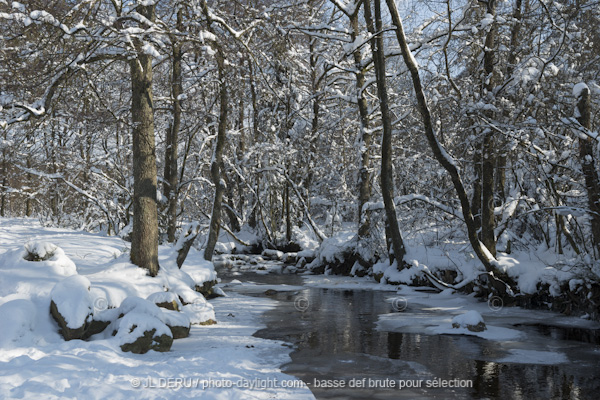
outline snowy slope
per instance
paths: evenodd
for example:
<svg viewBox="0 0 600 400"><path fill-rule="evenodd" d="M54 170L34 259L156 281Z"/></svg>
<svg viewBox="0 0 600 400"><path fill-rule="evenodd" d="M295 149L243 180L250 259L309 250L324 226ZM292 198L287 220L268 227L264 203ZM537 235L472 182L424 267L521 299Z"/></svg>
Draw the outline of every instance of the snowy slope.
<svg viewBox="0 0 600 400"><path fill-rule="evenodd" d="M127 244L118 238L39 226L37 221L29 219L0 219L0 398L51 399L139 399L217 398L222 399L302 399L314 397L301 381L282 373L277 366L289 360L289 349L280 342L255 338L251 336L260 326L259 315L274 305L273 300L252 298L236 294L212 300L205 306L204 299L188 287L198 277L216 279L212 265L205 263L197 252L191 251L186 275L170 264L170 248L160 247L160 259L163 270L156 279L148 277L143 270L130 264L126 252ZM58 326L49 313L51 291L57 283L71 275L76 280L90 283L92 300L95 311L118 306L129 296L147 297L168 288L193 301L193 313L202 305L204 311L212 305L218 325L206 326L192 325L190 337L174 341L171 351L163 353L151 351L142 355L121 352L118 339L105 334L96 335L89 341L73 340L65 342L58 332ZM25 243L52 243L64 250L64 264L70 259L76 266L76 271L41 264L49 262L21 262ZM74 317L84 313L77 310Z"/></svg>

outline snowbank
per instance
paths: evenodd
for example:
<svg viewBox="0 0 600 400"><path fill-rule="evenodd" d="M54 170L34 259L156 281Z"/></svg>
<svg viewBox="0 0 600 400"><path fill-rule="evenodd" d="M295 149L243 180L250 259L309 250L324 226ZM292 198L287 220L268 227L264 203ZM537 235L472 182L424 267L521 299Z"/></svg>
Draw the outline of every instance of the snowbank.
<svg viewBox="0 0 600 400"><path fill-rule="evenodd" d="M26 299L15 299L0 305L0 321L3 321L0 325L0 348L9 348L24 343L29 343L33 337L33 331L37 318L37 309L34 303Z"/></svg>
<svg viewBox="0 0 600 400"><path fill-rule="evenodd" d="M295 378L282 374L278 366L289 361L289 349L280 342L260 339L250 336L261 327L259 320L261 314L274 305L270 299L248 298L235 294L208 302L193 288L204 279L217 279L213 266L198 259L198 252L192 249L188 266L182 272L171 264L172 249L160 246L159 250L160 274L152 279L144 270L130 263L126 244L120 238L67 230L41 227L35 219L0 219L0 393L2 398L45 399L111 398L178 399L187 398L194 399L251 398L310 399L314 398L306 386L296 388L243 386L202 388L212 380L226 380L234 383L265 379L274 379L298 382ZM113 338L111 328L86 340L65 341L58 333L59 328L49 313L51 299L74 306L67 314L70 321L80 321L91 308L95 320L113 323L117 333ZM154 330L153 337L171 335L168 323L183 326L191 322L202 323L211 319L219 322L210 326L192 325L189 337L174 341L170 351L163 353L151 351L143 355L122 352L120 345L133 341L149 329ZM151 301L144 299L150 296L155 300L179 298L191 301L179 312L160 309ZM195 385L183 387L174 382L183 378L195 380ZM34 249L42 261L27 261L24 257ZM122 318L118 318L124 310L129 311ZM27 251L23 243L30 244Z"/></svg>

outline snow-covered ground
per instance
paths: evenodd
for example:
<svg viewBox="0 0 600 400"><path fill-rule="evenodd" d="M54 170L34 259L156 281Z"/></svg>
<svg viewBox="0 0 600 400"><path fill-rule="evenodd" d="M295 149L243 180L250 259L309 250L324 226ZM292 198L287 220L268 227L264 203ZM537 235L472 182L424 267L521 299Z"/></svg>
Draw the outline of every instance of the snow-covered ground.
<svg viewBox="0 0 600 400"><path fill-rule="evenodd" d="M128 263L127 243L118 238L60 229L41 227L35 219L0 219L0 361L0 398L87 399L164 399L195 398L236 399L296 399L315 398L301 381L280 372L279 365L289 361L290 348L284 343L252 337L253 332L261 328L260 315L275 304L273 300L244 296L234 292L208 302L191 289L194 283L216 278L211 264L205 263L197 252L192 251L182 271L172 265L172 253L168 247L160 247L161 273L155 278L148 277L143 270ZM82 279L71 279L80 283L89 281L91 289L89 295L95 312L119 306L124 299L132 296L145 297L169 289L191 303L189 314L202 320L213 316L219 323L209 326L192 325L190 337L175 340L170 351L162 353L151 351L144 355L120 351L119 338L99 333L87 341L78 340L64 341L57 324L49 314L51 293L57 283L74 274L80 275ZM50 242L63 250L64 254L50 246L56 255L47 261L33 262L23 260L24 246L46 248ZM52 297L63 300L56 290ZM80 313L80 309L73 312L74 318Z"/></svg>
<svg viewBox="0 0 600 400"><path fill-rule="evenodd" d="M154 279L129 262L126 243L119 238L40 226L35 219L0 219L0 398L88 398L93 399L116 398L172 399L187 398L250 399L294 399L315 398L303 382L280 371L279 366L290 361L290 346L283 342L256 338L251 335L261 327L260 315L277 304L269 298L244 296L272 290L289 292L293 298L299 299L306 287L384 291L395 312L379 315L378 330L436 335L441 334L470 335L497 342L502 355L488 361L502 363L557 364L570 362L569 353L573 345L566 342L543 339L518 325L535 323L598 329L599 323L549 312L525 310L515 307L504 307L494 299L486 302L447 290L441 293L432 293L418 288L377 283L371 278L342 277L326 275L302 275L303 280L296 276L289 285L231 281L221 286L229 296L207 301L191 288L196 284L216 278L213 265L204 261L200 253L192 250L182 271L173 265L173 252L167 247L160 247L161 272ZM182 308L194 323L216 318L217 324L208 326L192 325L190 337L175 340L170 351L163 353L152 351L141 355L120 351L120 337L104 333L93 336L87 341L78 340L64 341L54 320L49 313L51 298L60 304L78 297L82 307L76 305L70 314L74 321L83 321L89 311L98 312L121 305L125 299L168 297L172 292L191 304ZM226 261L241 271L252 271L259 275L293 273L295 269L261 257L237 255ZM22 259L27 250L31 253L51 252L53 256L47 261L29 261ZM479 333L466 328L482 318L487 328ZM429 250L428 264L440 264L434 257L442 257ZM453 322L458 322L461 327L453 328ZM588 349L597 353L597 345ZM135 305L143 300L129 300ZM64 288L73 288L72 294Z"/></svg>

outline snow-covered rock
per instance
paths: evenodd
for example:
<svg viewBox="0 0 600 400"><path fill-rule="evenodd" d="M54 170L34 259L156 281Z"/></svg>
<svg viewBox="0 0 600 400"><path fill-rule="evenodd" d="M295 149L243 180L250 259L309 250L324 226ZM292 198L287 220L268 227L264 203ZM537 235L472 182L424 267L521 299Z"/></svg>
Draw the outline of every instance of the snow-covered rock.
<svg viewBox="0 0 600 400"><path fill-rule="evenodd" d="M191 322L190 314L197 318L207 318L202 321L204 322L212 316L214 319L214 312L207 316L192 314L188 312L182 312L159 307L154 301L162 302L175 301L176 297L171 296L168 292L160 292L149 296L149 299L143 299L139 297L133 296L126 298L118 309L118 313L120 317L113 325L111 331L114 333L119 331L123 323L122 320L131 314L136 314L145 315L151 319L155 319L169 328L172 339L188 337L192 321ZM183 310L186 308L179 303L178 307ZM212 305L208 307L212 310Z"/></svg>
<svg viewBox="0 0 600 400"><path fill-rule="evenodd" d="M148 296L147 299L159 307L164 308L170 310L179 311L183 306L179 298L175 293L171 292L157 292Z"/></svg>
<svg viewBox="0 0 600 400"><path fill-rule="evenodd" d="M472 310L457 316L452 319L452 327L456 329L465 328L472 332L481 332L487 329L485 323L481 314L476 311Z"/></svg>
<svg viewBox="0 0 600 400"><path fill-rule="evenodd" d="M187 314L177 311L166 309L162 310L161 321L166 324L169 328L172 334L173 339L185 338L189 336L191 326L191 322Z"/></svg>
<svg viewBox="0 0 600 400"><path fill-rule="evenodd" d="M50 312L61 328L61 333L66 340L81 339L85 337L87 327L91 321L93 312L93 301L90 292L90 281L85 277L78 275L73 275L61 281L55 285L50 294L51 301L50 306Z"/></svg>
<svg viewBox="0 0 600 400"><path fill-rule="evenodd" d="M161 269L157 277L168 280L167 287L169 291L176 293L184 304L190 304L195 302L197 298L202 297L202 299L211 295L213 286L218 283L217 276L212 263L205 260L200 256L203 254L191 249L186 261L180 270L173 257L161 262Z"/></svg>
<svg viewBox="0 0 600 400"><path fill-rule="evenodd" d="M143 314L159 319L161 314L161 311L159 307L151 301L135 296L130 296L123 301L119 307L120 316L124 316L130 313L134 313Z"/></svg>
<svg viewBox="0 0 600 400"><path fill-rule="evenodd" d="M216 323L216 319L213 306L204 300L205 301L199 300L191 304L183 306L182 311L184 313L188 316L192 324L199 325L211 325Z"/></svg>
<svg viewBox="0 0 600 400"><path fill-rule="evenodd" d="M173 337L168 326L154 316L141 312L141 307L133 311L128 313L117 321L117 332L115 336L119 341L119 345L122 351L138 354L143 354L151 350L163 352L170 350L173 341Z"/></svg>

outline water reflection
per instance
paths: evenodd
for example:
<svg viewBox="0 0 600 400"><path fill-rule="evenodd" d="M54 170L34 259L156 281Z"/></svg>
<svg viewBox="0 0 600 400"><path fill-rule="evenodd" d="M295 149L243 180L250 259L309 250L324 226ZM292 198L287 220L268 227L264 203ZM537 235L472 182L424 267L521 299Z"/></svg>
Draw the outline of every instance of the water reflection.
<svg viewBox="0 0 600 400"><path fill-rule="evenodd" d="M557 365L541 365L502 363L496 361L508 355L506 349L495 342L469 336L427 335L417 333L385 332L376 330L375 325L379 314L394 312L388 300L389 293L370 291L321 289L307 288L297 292L278 292L273 297L282 302L278 307L266 313L263 320L268 327L257 332L255 336L292 342L296 349L291 355L292 362L282 367L285 372L295 375L307 383L317 398L330 399L409 399L413 398L500 399L595 399L600 389L600 352L593 353L594 346L570 342L559 350L567 353L570 363ZM388 379L421 381L421 387L413 388L324 388L314 386L320 380L343 380L347 383L364 379L374 382ZM471 387L426 387L426 382L435 383L435 379L471 381ZM271 284L280 283L299 284L297 277L270 275L263 277ZM294 298L302 296L309 300L308 308L303 313L294 308ZM528 332L529 340L545 340L543 335L536 336ZM264 278L252 275L250 279L259 281ZM420 309L419 313L430 312Z"/></svg>

